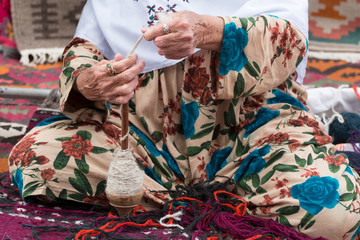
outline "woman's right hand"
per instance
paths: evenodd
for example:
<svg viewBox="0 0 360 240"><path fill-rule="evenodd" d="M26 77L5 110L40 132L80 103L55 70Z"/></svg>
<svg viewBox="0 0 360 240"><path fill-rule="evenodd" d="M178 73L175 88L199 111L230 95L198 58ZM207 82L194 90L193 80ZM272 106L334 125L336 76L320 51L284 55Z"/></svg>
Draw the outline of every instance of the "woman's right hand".
<svg viewBox="0 0 360 240"><path fill-rule="evenodd" d="M77 90L86 98L91 101L100 101L104 100L114 104L123 104L128 102L134 95L134 91L138 83L138 75L144 68L145 64L143 60L138 61L138 56L134 54L124 59L120 54L117 54L112 61L103 60L82 72L77 78L76 83ZM113 76L109 71L107 64L111 64L116 73Z"/></svg>

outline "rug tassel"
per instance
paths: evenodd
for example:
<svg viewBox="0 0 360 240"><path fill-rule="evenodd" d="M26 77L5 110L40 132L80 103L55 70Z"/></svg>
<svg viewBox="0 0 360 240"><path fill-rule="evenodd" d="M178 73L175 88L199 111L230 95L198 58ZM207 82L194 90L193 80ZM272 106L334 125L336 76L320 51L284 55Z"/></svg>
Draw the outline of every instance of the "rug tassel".
<svg viewBox="0 0 360 240"><path fill-rule="evenodd" d="M61 48L52 48L48 49L44 48L39 48L35 49L28 49L22 50L20 51L21 57L20 61L23 65L28 66L35 66L41 64L49 63L53 63L57 62L61 60L63 51L65 49Z"/></svg>

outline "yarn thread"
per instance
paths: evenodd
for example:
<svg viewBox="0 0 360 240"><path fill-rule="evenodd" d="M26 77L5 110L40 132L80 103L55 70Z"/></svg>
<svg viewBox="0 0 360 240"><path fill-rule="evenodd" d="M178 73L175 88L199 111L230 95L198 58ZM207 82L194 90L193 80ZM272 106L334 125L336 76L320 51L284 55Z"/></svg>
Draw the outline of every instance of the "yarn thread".
<svg viewBox="0 0 360 240"><path fill-rule="evenodd" d="M110 192L116 194L126 195L130 195L134 194L138 192L142 189L143 185L143 181L144 177L143 172L139 167L133 155L130 150L121 150L119 149L113 153L113 160L110 165L108 172L107 183L106 189Z"/></svg>
<svg viewBox="0 0 360 240"><path fill-rule="evenodd" d="M356 130L352 130L350 134L349 141L353 147L355 152L356 152L360 153L360 144L359 146L360 138L360 130L358 129L354 129Z"/></svg>
<svg viewBox="0 0 360 240"><path fill-rule="evenodd" d="M326 130L327 134L329 131L329 127L332 122L336 119L341 123L344 123L344 119L341 115L340 113L335 110L335 106L338 101L340 97L340 91L335 91L335 95L333 100L331 108L334 114L331 116L329 120L327 120L326 115L324 112L322 115L322 119L324 123ZM342 85L337 89L341 89L347 87L346 85Z"/></svg>
<svg viewBox="0 0 360 240"><path fill-rule="evenodd" d="M265 239L272 239L276 240L287 239L308 240L313 239L297 231L293 228L279 223L271 219L266 219L245 215L246 207L246 201L237 195L233 180L229 179L224 182L208 182L198 183L190 186L176 185L174 190L166 191L172 196L172 200L166 202L163 209L153 210L148 212L144 209L135 208L129 216L117 218L113 215L106 218L102 218L97 220L95 225L90 223L89 228L83 228L72 238L75 239L148 239L205 239L209 240L228 239L242 239L246 240ZM325 238L319 237L314 239L321 240L325 240Z"/></svg>
<svg viewBox="0 0 360 240"><path fill-rule="evenodd" d="M348 143L352 142L349 139L351 136L352 131L356 131L354 130L360 131L360 115L357 114L352 112L342 112L341 115L344 121L342 122L341 122L336 119L331 123L328 130L328 134L332 137L333 137L333 144Z"/></svg>

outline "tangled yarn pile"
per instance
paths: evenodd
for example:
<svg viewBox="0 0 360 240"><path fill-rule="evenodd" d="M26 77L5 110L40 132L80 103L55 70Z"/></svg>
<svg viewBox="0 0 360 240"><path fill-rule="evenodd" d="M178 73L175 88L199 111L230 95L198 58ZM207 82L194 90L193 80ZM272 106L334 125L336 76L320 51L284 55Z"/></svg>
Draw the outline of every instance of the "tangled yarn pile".
<svg viewBox="0 0 360 240"><path fill-rule="evenodd" d="M234 186L233 180L228 180L224 183L215 182L211 184L206 183L196 184L190 187L185 187L181 185L177 186L175 191L169 192L173 200L166 203L162 210L147 211L141 207L137 207L129 216L119 218L111 212L108 216L99 218L88 226L70 235L67 239L179 239L206 239L210 240L225 239L244 239L248 240L263 239L273 239L277 240L284 239L303 240L312 238L298 232L294 229L278 223L271 219L263 219L252 216L245 215L247 206L245 201L236 194L235 190L231 191L224 191L230 186ZM320 237L315 239L320 240L325 238Z"/></svg>

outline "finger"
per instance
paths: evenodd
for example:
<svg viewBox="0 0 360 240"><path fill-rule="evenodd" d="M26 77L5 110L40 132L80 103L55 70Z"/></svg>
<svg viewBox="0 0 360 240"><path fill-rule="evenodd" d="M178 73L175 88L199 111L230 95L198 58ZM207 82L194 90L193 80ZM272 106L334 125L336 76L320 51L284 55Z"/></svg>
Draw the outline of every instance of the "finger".
<svg viewBox="0 0 360 240"><path fill-rule="evenodd" d="M131 94L124 96L119 96L113 99L112 99L111 103L118 104L124 104L128 103L130 99L134 96L134 90Z"/></svg>
<svg viewBox="0 0 360 240"><path fill-rule="evenodd" d="M141 61L135 62L137 63L131 66L131 67L119 74L118 75L118 82L122 84L124 84L130 81L134 78L137 78L139 73L142 71L145 65L145 63L142 59Z"/></svg>
<svg viewBox="0 0 360 240"><path fill-rule="evenodd" d="M136 88L138 84L138 77L137 77L135 78L134 78L130 81L124 84L120 85L113 89L111 93L109 94L113 97L116 96L125 95L123 96L131 94Z"/></svg>
<svg viewBox="0 0 360 240"><path fill-rule="evenodd" d="M128 57L124 59L121 58L121 60L115 61L112 64L112 66L116 73L121 73L128 69L135 64L138 58L137 54L133 54Z"/></svg>
<svg viewBox="0 0 360 240"><path fill-rule="evenodd" d="M148 41L152 41L153 40L157 37L168 34L164 32L164 25L160 23L156 24L156 25L146 29L145 28L143 34L145 39ZM169 28L170 29L171 29L169 25L170 24L167 24Z"/></svg>
<svg viewBox="0 0 360 240"><path fill-rule="evenodd" d="M105 94L105 98L110 102L120 104L128 102L134 95L134 91L138 84L138 78L134 78L133 80L125 84L119 86L113 89L112 90L112 91Z"/></svg>
<svg viewBox="0 0 360 240"><path fill-rule="evenodd" d="M180 59L191 55L194 53L194 49L195 49L192 44L188 43L184 44L183 43L179 43L172 46L171 47L159 48L158 51L159 55L165 56L166 58L171 59Z"/></svg>
<svg viewBox="0 0 360 240"><path fill-rule="evenodd" d="M108 75L102 82L102 88L104 92L111 92L119 86L126 84L129 82L133 81L133 79L138 78L138 74L142 71L145 65L144 61L142 60L140 61L139 61L128 69L116 75Z"/></svg>

